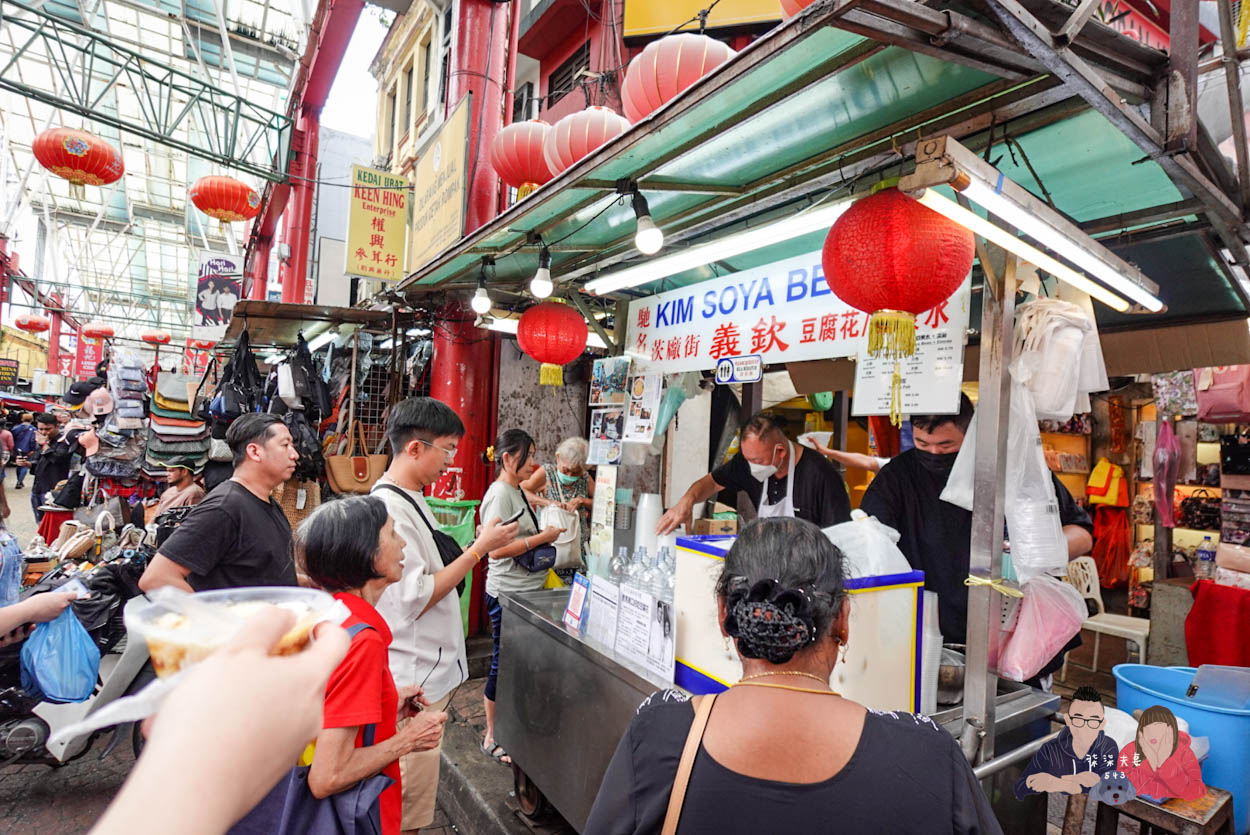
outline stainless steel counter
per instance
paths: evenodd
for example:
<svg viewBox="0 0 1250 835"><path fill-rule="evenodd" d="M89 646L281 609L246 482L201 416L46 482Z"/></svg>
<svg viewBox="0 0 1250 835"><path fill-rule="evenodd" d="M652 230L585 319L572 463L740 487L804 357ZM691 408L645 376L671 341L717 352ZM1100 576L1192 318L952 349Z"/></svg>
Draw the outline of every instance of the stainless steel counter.
<svg viewBox="0 0 1250 835"><path fill-rule="evenodd" d="M590 641L560 622L568 599L568 590L547 590L527 593L505 593L500 599L503 610L495 735L519 767L572 826L582 831L611 756L642 699L668 685L642 668L617 657L610 648ZM1049 733L1049 717L1059 707L1060 698L1012 681L999 681L995 729L1000 755ZM1044 831L1046 817L1010 796L1010 803L994 805L1006 832ZM954 706L931 717L957 739L963 728L963 708ZM991 778L997 789L991 796L1008 794L1018 769L1009 769ZM1009 812L1014 819L1011 827L1003 816Z"/></svg>

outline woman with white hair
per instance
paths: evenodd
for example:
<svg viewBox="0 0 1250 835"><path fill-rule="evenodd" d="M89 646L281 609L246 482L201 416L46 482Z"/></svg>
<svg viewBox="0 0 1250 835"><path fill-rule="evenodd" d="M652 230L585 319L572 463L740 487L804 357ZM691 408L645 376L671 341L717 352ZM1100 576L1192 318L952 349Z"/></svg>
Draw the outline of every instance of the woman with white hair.
<svg viewBox="0 0 1250 835"><path fill-rule="evenodd" d="M576 513L581 521L582 557L583 564L588 551L590 528L590 511L593 505L594 483L587 468L588 442L583 438L574 436L566 439L557 447L555 464L544 464L521 487L535 499L535 504L540 507L555 505ZM570 569L557 572L566 583L571 582L574 571Z"/></svg>

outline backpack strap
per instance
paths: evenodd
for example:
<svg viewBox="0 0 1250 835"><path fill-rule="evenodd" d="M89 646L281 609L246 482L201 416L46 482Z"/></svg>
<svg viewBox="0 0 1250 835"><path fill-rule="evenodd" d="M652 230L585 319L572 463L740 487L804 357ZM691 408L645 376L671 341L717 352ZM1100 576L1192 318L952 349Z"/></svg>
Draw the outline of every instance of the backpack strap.
<svg viewBox="0 0 1250 835"><path fill-rule="evenodd" d="M376 723L363 726L363 732L362 737L363 747L370 747L375 744ZM375 628L366 623L361 622L345 628L345 630L348 634L350 639L354 639L359 634L365 630L372 630Z"/></svg>

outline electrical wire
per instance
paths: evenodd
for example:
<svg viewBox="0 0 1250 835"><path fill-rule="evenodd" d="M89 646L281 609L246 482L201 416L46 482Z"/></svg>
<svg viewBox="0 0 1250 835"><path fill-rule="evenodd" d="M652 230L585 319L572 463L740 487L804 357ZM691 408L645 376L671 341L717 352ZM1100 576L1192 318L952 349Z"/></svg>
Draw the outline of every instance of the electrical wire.
<svg viewBox="0 0 1250 835"><path fill-rule="evenodd" d="M548 247L558 244L579 233L613 207L623 205L624 196L621 196L606 205L597 213L584 223L571 232L554 241L546 242ZM514 252L507 255L514 255L517 253Z"/></svg>

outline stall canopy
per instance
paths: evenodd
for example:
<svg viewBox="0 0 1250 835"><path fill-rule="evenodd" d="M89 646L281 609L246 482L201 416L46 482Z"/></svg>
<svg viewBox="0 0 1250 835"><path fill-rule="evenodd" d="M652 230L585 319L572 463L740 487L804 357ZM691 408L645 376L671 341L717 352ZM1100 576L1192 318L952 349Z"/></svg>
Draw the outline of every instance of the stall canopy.
<svg viewBox="0 0 1250 835"><path fill-rule="evenodd" d="M1151 327L1215 318L1247 318L1247 285L1241 193L1231 165L1216 149L1203 128L1188 151L1163 153L1167 139L1150 125L1154 85L1172 69L1167 55L1126 38L1096 20L1085 20L1065 49L1051 32L1072 28L1073 7L1051 0L989 0L947 4L943 12L911 0L823 0L773 30L679 97L408 276L398 288L410 296L475 286L486 257L494 261L487 274L497 307L507 308L537 269L541 237L553 254L552 274L565 290L579 288L600 273L646 260L632 245L636 220L621 186L636 181L666 239L665 253L865 190L877 182L912 170L917 139L946 133L980 153L1158 283L1167 312L1134 317L1098 309L1103 329ZM822 230L612 295L616 299L653 293L820 249Z"/></svg>

